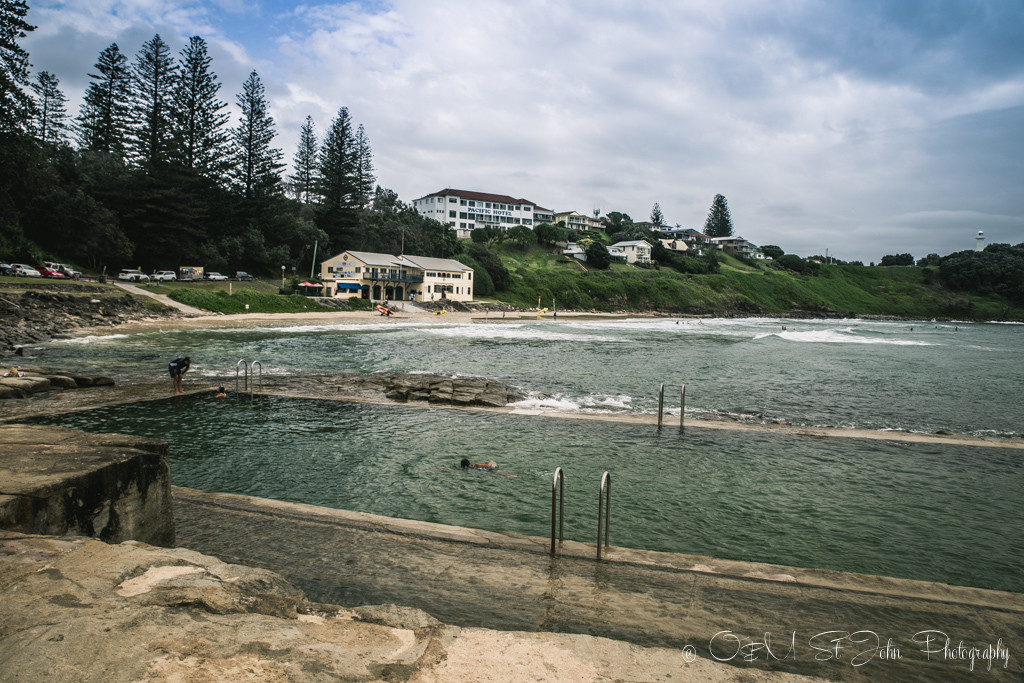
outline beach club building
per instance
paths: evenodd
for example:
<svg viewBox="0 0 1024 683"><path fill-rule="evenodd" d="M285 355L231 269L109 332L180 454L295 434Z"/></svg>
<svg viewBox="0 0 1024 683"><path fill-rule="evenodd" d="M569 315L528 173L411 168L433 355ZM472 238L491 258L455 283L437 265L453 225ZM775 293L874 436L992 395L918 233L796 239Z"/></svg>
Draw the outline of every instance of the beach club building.
<svg viewBox="0 0 1024 683"><path fill-rule="evenodd" d="M468 239L472 230L488 226L506 230L516 225L524 225L531 228L536 224L554 222L553 212L525 199L519 199L506 195L460 190L448 188L412 201L412 205L422 216L436 220L456 229L457 238Z"/></svg>
<svg viewBox="0 0 1024 683"><path fill-rule="evenodd" d="M405 301L471 301L473 297L473 269L455 260L407 255L396 256L388 254L354 251L345 251L321 263L321 280L325 287L324 296L350 298L357 297L374 300Z"/></svg>

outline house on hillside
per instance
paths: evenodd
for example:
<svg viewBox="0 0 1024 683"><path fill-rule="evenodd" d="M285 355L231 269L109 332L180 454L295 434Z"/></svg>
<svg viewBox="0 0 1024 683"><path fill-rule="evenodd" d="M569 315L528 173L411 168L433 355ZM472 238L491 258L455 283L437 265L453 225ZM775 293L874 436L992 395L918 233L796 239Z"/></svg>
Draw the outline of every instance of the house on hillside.
<svg viewBox="0 0 1024 683"><path fill-rule="evenodd" d="M628 263L650 263L651 259L652 245L645 240L628 241L619 242L606 248L613 259L617 259L624 260Z"/></svg>
<svg viewBox="0 0 1024 683"><path fill-rule="evenodd" d="M688 255L693 256L704 256L710 248L714 248L711 243L711 238L697 230L689 228L677 228L663 228L661 232L668 235L673 238L682 240L688 246Z"/></svg>
<svg viewBox="0 0 1024 683"><path fill-rule="evenodd" d="M760 250L757 246L741 237L737 236L722 237L710 238L713 246L735 257L751 259L761 258L760 254Z"/></svg>
<svg viewBox="0 0 1024 683"><path fill-rule="evenodd" d="M684 240L677 238L668 239L663 238L659 240L665 248L669 251L682 254L687 253L690 249Z"/></svg>
<svg viewBox="0 0 1024 683"><path fill-rule="evenodd" d="M407 255L396 256L388 254L352 251L345 251L321 263L321 279L325 286L324 296L349 298L356 297L374 300L409 301L473 301L473 269L455 260Z"/></svg>
<svg viewBox="0 0 1024 683"><path fill-rule="evenodd" d="M595 217L579 213L580 212L574 210L566 212L558 212L554 214L555 223L564 225L565 227L581 231L588 230L592 230L603 231L604 227L600 220Z"/></svg>

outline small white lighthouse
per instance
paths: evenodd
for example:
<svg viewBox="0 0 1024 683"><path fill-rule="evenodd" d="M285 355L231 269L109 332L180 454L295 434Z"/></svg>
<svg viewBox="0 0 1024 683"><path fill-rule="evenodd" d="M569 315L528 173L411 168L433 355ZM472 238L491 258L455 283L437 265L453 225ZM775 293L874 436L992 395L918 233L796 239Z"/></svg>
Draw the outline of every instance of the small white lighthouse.
<svg viewBox="0 0 1024 683"><path fill-rule="evenodd" d="M976 245L975 250L979 252L984 250L984 231L978 231L976 239Z"/></svg>

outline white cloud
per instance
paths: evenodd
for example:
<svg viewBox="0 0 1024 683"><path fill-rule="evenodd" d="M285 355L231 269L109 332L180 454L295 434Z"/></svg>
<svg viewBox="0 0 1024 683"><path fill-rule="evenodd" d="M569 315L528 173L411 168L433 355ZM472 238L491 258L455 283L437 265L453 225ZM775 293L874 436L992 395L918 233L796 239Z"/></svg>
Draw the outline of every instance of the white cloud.
<svg viewBox="0 0 1024 683"><path fill-rule="evenodd" d="M306 4L233 0L67 1L41 4L33 61L61 65L50 70L81 88L98 52L116 37L128 55L158 30L177 52L192 33L206 37L229 103L251 69L257 69L267 89L286 160L290 162L303 119L312 114L321 134L342 105L367 129L380 182L409 200L447 186L516 194L556 210L619 210L643 220L658 201L670 222L699 228L716 193L727 195L738 231L755 242L778 244L788 251L807 254L830 250L840 258L876 261L885 253L956 250L965 231L999 227L1011 242L1024 241L1021 157L1024 114L1024 48L1009 39L1024 22L1024 9L995 1L948 5L866 7L857 2L697 2L631 3L614 0L548 3L543 0L408 0ZM931 229L919 230L905 215L934 221ZM61 53L57 46L73 46L75 57ZM960 218L980 223L961 229Z"/></svg>

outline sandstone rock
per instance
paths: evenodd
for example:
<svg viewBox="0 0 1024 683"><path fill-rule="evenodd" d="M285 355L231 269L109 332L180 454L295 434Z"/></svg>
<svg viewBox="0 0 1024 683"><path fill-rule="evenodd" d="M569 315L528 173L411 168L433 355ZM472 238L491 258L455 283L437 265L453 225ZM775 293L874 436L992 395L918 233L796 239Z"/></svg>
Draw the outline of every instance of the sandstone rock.
<svg viewBox="0 0 1024 683"><path fill-rule="evenodd" d="M502 407L511 402L521 400L522 394L497 380L477 377L451 377L417 373L344 373L332 377L337 383L336 389L339 394L353 398L377 399L384 398L395 402L424 401L439 405L482 406Z"/></svg>
<svg viewBox="0 0 1024 683"><path fill-rule="evenodd" d="M167 444L156 440L126 435L100 435L56 427L17 425L0 425L0 477L6 497L0 501L0 527L28 533L85 535L113 542L134 539L164 545L174 544L174 537Z"/></svg>

